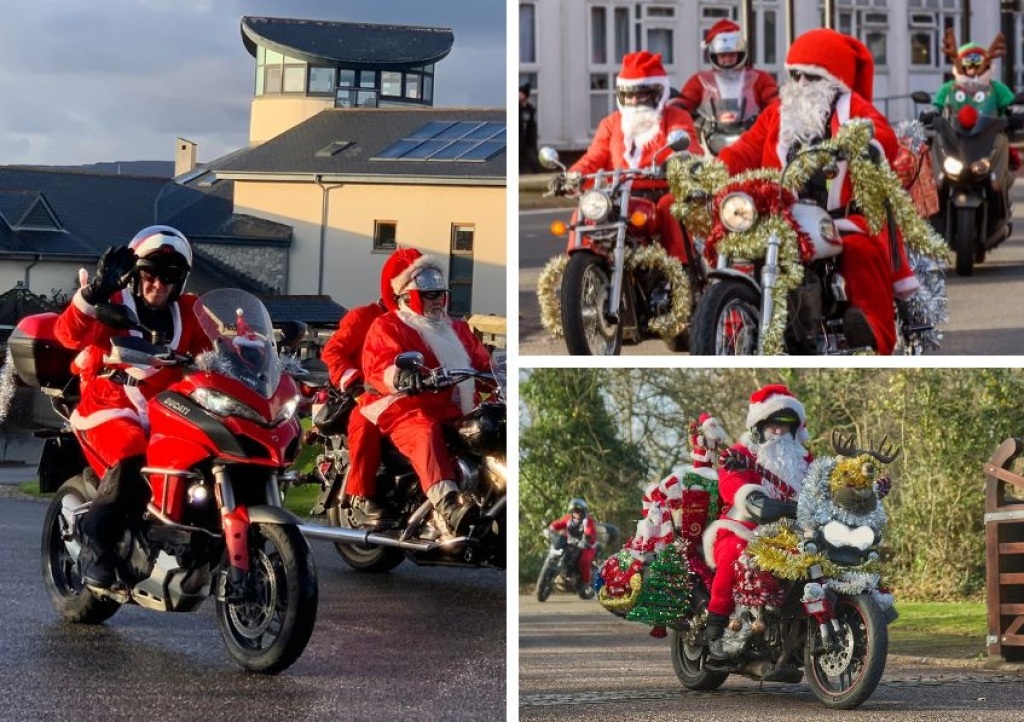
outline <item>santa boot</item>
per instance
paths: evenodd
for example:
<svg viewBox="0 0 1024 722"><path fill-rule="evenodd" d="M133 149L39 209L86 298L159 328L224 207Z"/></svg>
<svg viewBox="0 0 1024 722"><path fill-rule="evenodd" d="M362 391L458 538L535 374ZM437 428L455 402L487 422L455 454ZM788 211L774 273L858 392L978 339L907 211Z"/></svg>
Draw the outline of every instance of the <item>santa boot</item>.
<svg viewBox="0 0 1024 722"><path fill-rule="evenodd" d="M427 496L431 503L444 520L452 534L459 536L466 534L473 525L479 522L480 516L479 507L474 503L461 501L456 485L451 480L443 480L430 487L427 491Z"/></svg>

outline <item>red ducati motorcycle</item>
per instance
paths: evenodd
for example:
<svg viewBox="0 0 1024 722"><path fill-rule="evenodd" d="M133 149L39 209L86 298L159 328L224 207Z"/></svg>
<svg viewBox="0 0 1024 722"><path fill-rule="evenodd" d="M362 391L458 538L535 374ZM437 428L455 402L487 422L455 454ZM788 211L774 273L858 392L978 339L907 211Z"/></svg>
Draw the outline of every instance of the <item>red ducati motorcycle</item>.
<svg viewBox="0 0 1024 722"><path fill-rule="evenodd" d="M299 529L300 520L281 506L280 480L298 451L300 429L294 413L299 398L294 380L282 371L269 316L261 301L241 290L221 289L204 295L194 308L214 349L195 358L172 352L125 307L100 305L97 315L110 326L131 330L133 335L113 337L109 363L143 366L179 366L185 376L148 402L151 432L144 473L153 495L142 521L127 530L118 546L118 584L109 591L83 586L78 561L84 543L79 522L95 497L101 479L81 459L80 441L69 424L46 440L40 468L66 470L46 513L41 545L43 577L55 609L66 621L98 625L127 603L162 612L192 612L212 595L220 633L231 657L248 671L275 674L292 665L302 653L314 628L318 604L317 574L308 544ZM23 318L8 343L18 378L48 395L56 412L67 422L77 402L77 382L68 369L71 355L53 336L55 313Z"/></svg>

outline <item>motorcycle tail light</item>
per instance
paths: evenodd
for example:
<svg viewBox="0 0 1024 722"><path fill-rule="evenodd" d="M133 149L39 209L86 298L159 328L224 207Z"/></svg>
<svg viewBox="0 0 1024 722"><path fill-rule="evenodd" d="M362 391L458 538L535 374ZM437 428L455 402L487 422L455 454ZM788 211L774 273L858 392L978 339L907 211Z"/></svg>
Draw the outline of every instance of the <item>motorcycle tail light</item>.
<svg viewBox="0 0 1024 722"><path fill-rule="evenodd" d="M635 211L630 216L630 221L631 225L637 228L642 228L648 223L648 217L646 213L641 211Z"/></svg>
<svg viewBox="0 0 1024 722"><path fill-rule="evenodd" d="M560 220L556 220L551 223L550 228L551 233L556 236L561 236L565 234L567 230L567 227L564 221Z"/></svg>

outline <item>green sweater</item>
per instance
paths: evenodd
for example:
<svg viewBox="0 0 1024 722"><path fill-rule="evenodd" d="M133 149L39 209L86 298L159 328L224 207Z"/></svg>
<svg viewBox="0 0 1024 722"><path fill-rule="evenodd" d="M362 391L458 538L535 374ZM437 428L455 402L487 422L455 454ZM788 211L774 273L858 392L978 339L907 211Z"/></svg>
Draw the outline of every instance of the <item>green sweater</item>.
<svg viewBox="0 0 1024 722"><path fill-rule="evenodd" d="M997 80L990 80L991 92L988 101L994 100L998 115L1005 115L1008 109L1013 103L1015 95L1007 85ZM932 104L940 111L946 107L949 95L956 81L952 80L942 85L936 94ZM989 102L977 109L983 113L988 109Z"/></svg>

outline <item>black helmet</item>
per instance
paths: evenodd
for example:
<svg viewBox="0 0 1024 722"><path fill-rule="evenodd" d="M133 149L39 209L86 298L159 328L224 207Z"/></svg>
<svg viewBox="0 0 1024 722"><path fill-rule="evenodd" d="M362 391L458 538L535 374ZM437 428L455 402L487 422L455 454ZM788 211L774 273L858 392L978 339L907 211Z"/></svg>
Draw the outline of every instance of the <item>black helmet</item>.
<svg viewBox="0 0 1024 722"><path fill-rule="evenodd" d="M796 411L787 408L774 412L757 423L754 431L755 441L758 443L763 443L765 439L764 434L764 429L769 425L785 425L792 436L796 438L801 422L800 417Z"/></svg>
<svg viewBox="0 0 1024 722"><path fill-rule="evenodd" d="M571 514L575 511L580 511L585 517L588 513L588 506L585 500L577 497L570 500L566 511Z"/></svg>

